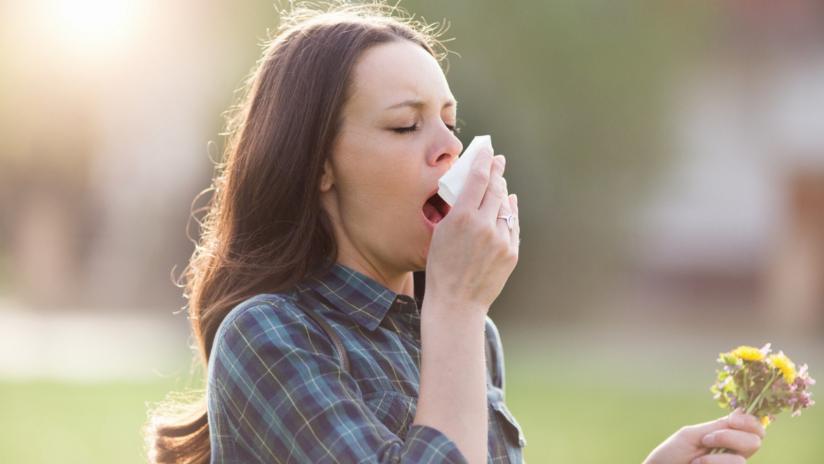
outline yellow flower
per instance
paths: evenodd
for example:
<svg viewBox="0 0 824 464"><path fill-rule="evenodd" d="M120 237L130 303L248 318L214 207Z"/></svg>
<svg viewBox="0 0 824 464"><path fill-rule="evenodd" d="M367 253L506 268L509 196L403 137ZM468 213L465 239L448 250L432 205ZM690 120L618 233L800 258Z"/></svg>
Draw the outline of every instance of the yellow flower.
<svg viewBox="0 0 824 464"><path fill-rule="evenodd" d="M796 371L795 364L782 352L769 356L769 362L776 368L780 370L785 380L788 384L792 384L796 377Z"/></svg>
<svg viewBox="0 0 824 464"><path fill-rule="evenodd" d="M766 428L770 423L771 421L769 416L764 416L760 418L760 422L762 426Z"/></svg>
<svg viewBox="0 0 824 464"><path fill-rule="evenodd" d="M731 352L733 355L743 360L750 361L759 361L763 360L765 356L762 351L757 348L750 346L740 346Z"/></svg>

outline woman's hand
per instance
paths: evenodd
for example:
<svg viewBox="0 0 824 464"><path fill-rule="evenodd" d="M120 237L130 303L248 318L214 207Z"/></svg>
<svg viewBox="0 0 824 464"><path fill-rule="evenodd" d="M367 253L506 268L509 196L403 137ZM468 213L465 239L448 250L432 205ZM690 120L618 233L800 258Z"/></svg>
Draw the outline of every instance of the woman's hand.
<svg viewBox="0 0 824 464"><path fill-rule="evenodd" d="M517 197L508 193L504 177L505 159L503 155L493 156L491 152L484 150L477 155L464 187L448 215L438 223L433 233L427 260L426 285L427 298L431 297L447 302L449 307L470 308L486 313L499 294L517 263L519 246L519 231ZM498 218L512 213L515 219L513 229L509 230L504 220Z"/></svg>
<svg viewBox="0 0 824 464"><path fill-rule="evenodd" d="M765 434L764 428L754 416L744 413L739 409L728 416L709 422L684 427L670 437L656 448L645 460L643 464L742 464L759 449ZM709 455L710 451L715 448L725 448L730 451L721 454Z"/></svg>
<svg viewBox="0 0 824 464"><path fill-rule="evenodd" d="M517 202L508 195L504 177L504 157L481 151L474 161L464 187L450 211L436 226L431 239L426 268L426 292L421 312L421 359L420 390L414 423L430 426L441 431L453 440L469 463L486 463L488 458L488 428L487 367L484 354L486 316L492 303L499 294L517 262L519 228L516 220L511 231L498 216L517 215Z"/></svg>

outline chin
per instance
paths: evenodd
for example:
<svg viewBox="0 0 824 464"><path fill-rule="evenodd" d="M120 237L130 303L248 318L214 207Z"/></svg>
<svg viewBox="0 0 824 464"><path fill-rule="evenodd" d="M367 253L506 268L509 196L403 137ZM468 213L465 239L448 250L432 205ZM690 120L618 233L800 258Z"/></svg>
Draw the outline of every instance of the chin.
<svg viewBox="0 0 824 464"><path fill-rule="evenodd" d="M425 271L426 269L427 262L427 258L425 255L420 262L420 264L415 267L414 271Z"/></svg>
<svg viewBox="0 0 824 464"><path fill-rule="evenodd" d="M413 265L413 271L421 271L426 269L428 259L429 249L429 240L427 240L427 243L422 247L422 251L420 255L414 260Z"/></svg>

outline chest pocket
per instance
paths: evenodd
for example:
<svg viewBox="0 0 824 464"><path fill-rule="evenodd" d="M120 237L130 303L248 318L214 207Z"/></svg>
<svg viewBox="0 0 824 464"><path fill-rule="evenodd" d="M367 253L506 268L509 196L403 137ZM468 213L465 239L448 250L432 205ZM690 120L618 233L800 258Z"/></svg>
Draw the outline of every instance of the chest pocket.
<svg viewBox="0 0 824 464"><path fill-rule="evenodd" d="M416 409L416 405L414 399L401 393L393 391L380 391L372 393L365 394L363 398L368 407L372 410L378 419L392 432L400 437L405 437L414 418Z"/></svg>

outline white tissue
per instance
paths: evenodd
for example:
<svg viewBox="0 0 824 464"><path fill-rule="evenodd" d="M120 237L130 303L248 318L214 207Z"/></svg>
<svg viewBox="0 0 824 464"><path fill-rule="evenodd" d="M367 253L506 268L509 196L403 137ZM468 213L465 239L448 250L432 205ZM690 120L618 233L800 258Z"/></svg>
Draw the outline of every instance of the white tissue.
<svg viewBox="0 0 824 464"><path fill-rule="evenodd" d="M455 163L439 180L439 188L438 192L439 196L451 206L453 206L464 186L469 174L471 166L478 154L482 149L486 149L493 153L490 135L476 136Z"/></svg>

